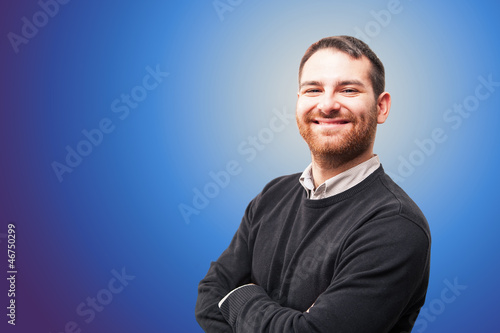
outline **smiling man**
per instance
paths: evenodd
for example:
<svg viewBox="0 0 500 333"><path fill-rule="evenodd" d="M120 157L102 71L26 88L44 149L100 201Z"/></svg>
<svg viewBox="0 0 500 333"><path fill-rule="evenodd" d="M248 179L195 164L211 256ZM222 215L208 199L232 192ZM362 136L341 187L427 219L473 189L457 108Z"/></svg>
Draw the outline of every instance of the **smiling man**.
<svg viewBox="0 0 500 333"><path fill-rule="evenodd" d="M385 90L384 67L372 50L360 40L347 36L323 38L309 47L302 59L299 69L299 87L296 114L299 131L310 148L312 162L302 173L280 177L267 184L262 191L248 206L241 223L230 245L211 266L206 276L199 284L196 317L205 332L306 332L399 333L410 332L425 300L430 268L430 231L425 217L408 195L385 174L378 157L373 152L377 124L384 123L389 113L392 98Z"/></svg>

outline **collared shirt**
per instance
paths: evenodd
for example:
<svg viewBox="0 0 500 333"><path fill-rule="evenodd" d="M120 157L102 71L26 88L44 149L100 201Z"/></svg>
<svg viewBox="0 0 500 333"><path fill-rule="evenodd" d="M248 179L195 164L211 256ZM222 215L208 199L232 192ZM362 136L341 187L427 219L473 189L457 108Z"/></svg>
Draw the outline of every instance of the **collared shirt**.
<svg viewBox="0 0 500 333"><path fill-rule="evenodd" d="M312 162L304 171L299 180L301 184L306 190L308 199L312 199L314 200L326 198L343 192L356 185L362 181L377 169L381 165L377 154L370 159L347 170L327 180L315 189L314 188L314 182L312 172Z"/></svg>

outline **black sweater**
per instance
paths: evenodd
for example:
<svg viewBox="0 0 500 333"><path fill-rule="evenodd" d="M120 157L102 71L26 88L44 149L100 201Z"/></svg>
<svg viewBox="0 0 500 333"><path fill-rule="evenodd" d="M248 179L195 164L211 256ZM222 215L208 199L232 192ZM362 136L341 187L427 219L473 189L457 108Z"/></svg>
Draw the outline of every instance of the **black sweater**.
<svg viewBox="0 0 500 333"><path fill-rule="evenodd" d="M281 177L270 182L248 206L240 226L231 243L216 262L212 262L206 277L200 282L198 299L196 305L196 318L205 332L308 332L359 333L410 332L425 299L429 275L430 245L430 231L426 220L421 211L403 190L390 179L380 167L363 181L346 191L325 199L309 200L298 180L300 174ZM242 287L231 294L219 310L218 303L230 290L248 283L256 284Z"/></svg>

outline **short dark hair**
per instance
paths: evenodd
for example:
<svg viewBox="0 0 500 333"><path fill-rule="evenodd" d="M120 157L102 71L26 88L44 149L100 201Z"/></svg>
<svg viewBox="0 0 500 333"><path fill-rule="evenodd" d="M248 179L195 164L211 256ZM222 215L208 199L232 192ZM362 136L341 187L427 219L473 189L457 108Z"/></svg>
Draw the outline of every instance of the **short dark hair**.
<svg viewBox="0 0 500 333"><path fill-rule="evenodd" d="M385 89L385 72L383 64L377 56L366 43L352 36L346 36L333 36L324 38L312 44L307 50L301 60L299 68L299 84L301 77L303 68L305 64L313 54L322 49L334 49L343 52L356 59L358 59L364 56L368 58L372 65L370 77L376 99Z"/></svg>

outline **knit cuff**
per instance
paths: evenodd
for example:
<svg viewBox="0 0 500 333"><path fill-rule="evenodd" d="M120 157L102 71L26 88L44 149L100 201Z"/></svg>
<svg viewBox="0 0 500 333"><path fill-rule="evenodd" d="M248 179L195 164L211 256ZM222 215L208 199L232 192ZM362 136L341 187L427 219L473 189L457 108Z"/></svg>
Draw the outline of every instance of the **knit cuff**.
<svg viewBox="0 0 500 333"><path fill-rule="evenodd" d="M257 285L253 284L249 284L237 288L228 294L223 302L219 305L221 313L228 323L234 328L236 322L239 311L244 304L253 296L263 293L265 293L261 287Z"/></svg>

